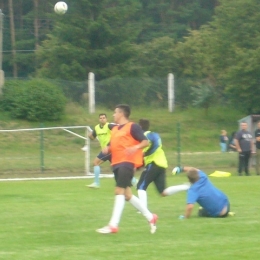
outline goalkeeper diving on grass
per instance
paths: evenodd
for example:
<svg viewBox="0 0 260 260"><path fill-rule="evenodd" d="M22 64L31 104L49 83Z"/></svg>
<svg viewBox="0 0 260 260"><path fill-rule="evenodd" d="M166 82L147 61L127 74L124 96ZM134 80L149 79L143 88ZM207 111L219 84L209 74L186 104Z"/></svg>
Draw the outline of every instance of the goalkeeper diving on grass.
<svg viewBox="0 0 260 260"><path fill-rule="evenodd" d="M190 217L192 213L194 206L196 202L202 207L199 208L198 215L200 217L208 217L223 218L229 216L233 216L235 212L230 212L230 203L227 195L213 185L206 174L202 171L193 167L189 167L185 166L186 167L175 167L172 172L174 176L175 175L180 173L185 172L188 179L191 184L190 188L187 192L187 202L185 211L184 215L180 215L178 219L185 219Z"/></svg>

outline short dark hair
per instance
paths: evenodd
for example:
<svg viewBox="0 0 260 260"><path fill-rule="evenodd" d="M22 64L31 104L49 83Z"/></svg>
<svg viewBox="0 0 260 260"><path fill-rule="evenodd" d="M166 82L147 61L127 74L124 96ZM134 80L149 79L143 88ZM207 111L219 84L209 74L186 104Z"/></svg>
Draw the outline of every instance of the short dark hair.
<svg viewBox="0 0 260 260"><path fill-rule="evenodd" d="M148 131L150 126L150 124L149 120L145 119L140 119L139 121L139 125L140 125L143 131Z"/></svg>
<svg viewBox="0 0 260 260"><path fill-rule="evenodd" d="M131 109L129 105L125 104L119 104L114 108L117 108L121 110L126 118L130 118L129 117L131 113Z"/></svg>
<svg viewBox="0 0 260 260"><path fill-rule="evenodd" d="M103 116L107 117L108 116L104 113L102 113L98 115L100 116L98 117Z"/></svg>

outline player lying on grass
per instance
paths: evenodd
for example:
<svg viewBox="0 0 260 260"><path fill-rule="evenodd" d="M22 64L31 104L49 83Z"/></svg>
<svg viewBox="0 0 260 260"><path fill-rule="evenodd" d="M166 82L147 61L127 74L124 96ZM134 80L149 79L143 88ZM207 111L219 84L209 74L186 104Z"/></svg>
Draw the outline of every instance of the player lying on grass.
<svg viewBox="0 0 260 260"><path fill-rule="evenodd" d="M198 216L203 217L218 217L223 218L229 215L234 215L234 213L230 211L230 203L227 196L220 190L213 185L210 181L205 173L200 170L193 167L183 167L176 167L172 170L173 175L178 174L184 171L191 184L191 186L187 193L187 203L184 215L179 216L180 219L189 218L191 215L196 201L201 207L198 212Z"/></svg>

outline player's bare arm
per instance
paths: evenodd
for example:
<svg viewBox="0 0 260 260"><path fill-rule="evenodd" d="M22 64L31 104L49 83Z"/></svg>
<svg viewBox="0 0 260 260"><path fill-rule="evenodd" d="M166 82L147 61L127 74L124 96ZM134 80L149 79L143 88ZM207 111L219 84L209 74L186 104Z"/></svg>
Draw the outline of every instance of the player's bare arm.
<svg viewBox="0 0 260 260"><path fill-rule="evenodd" d="M88 136L91 140L95 140L95 138L92 134L91 132Z"/></svg>
<svg viewBox="0 0 260 260"><path fill-rule="evenodd" d="M109 154L110 152L110 146L107 146L103 148L102 151L103 154Z"/></svg>
<svg viewBox="0 0 260 260"><path fill-rule="evenodd" d="M184 216L185 218L189 218L191 216L194 206L194 204L188 204L187 203L185 212Z"/></svg>

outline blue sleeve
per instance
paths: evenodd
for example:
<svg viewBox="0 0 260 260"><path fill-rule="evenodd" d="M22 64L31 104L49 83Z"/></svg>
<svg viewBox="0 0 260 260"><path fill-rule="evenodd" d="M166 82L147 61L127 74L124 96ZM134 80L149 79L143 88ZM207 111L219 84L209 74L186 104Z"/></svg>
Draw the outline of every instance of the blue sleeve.
<svg viewBox="0 0 260 260"><path fill-rule="evenodd" d="M159 148L161 144L161 140L160 136L156 133L155 132L151 132L147 134L147 138L151 143L151 145L149 149L145 152L145 156L148 156L152 154Z"/></svg>
<svg viewBox="0 0 260 260"><path fill-rule="evenodd" d="M191 189L189 189L187 193L187 204L194 204L196 203L198 198L198 194L194 191Z"/></svg>
<svg viewBox="0 0 260 260"><path fill-rule="evenodd" d="M200 170L198 170L198 172L200 179L205 178L207 179L208 178L207 174Z"/></svg>

